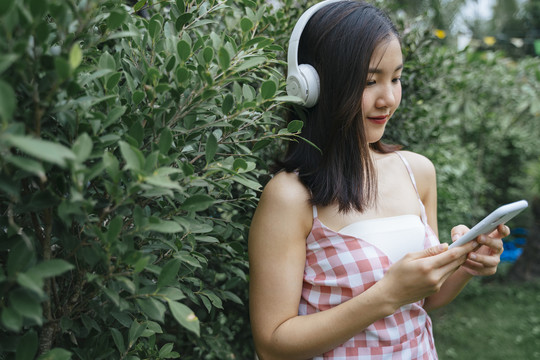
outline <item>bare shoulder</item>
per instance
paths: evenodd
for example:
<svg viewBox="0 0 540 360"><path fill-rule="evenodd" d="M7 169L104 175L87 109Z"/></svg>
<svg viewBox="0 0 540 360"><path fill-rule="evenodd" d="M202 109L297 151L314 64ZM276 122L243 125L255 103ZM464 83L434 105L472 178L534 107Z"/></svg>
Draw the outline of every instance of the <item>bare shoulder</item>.
<svg viewBox="0 0 540 360"><path fill-rule="evenodd" d="M254 220L258 220L262 217L268 219L270 218L282 224L293 222L297 225L306 230L311 229L312 219L312 212L310 202L310 195L308 190L301 182L295 173L280 172L273 177L265 187L261 196Z"/></svg>
<svg viewBox="0 0 540 360"><path fill-rule="evenodd" d="M400 151L400 154L406 158L410 165L415 176L416 177L422 177L426 176L430 177L434 177L436 172L435 168L433 164L430 159L429 159L423 155L409 151Z"/></svg>
<svg viewBox="0 0 540 360"><path fill-rule="evenodd" d="M420 154L408 151L400 151L400 154L404 156L409 163L417 184L418 190L423 200L430 196L432 192L436 192L436 172L435 167L430 159Z"/></svg>

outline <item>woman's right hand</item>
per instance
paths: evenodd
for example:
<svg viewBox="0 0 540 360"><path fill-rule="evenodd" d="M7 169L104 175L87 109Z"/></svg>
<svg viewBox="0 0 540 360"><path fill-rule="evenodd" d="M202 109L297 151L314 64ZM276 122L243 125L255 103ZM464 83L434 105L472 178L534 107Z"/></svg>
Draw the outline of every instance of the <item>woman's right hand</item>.
<svg viewBox="0 0 540 360"><path fill-rule="evenodd" d="M401 306L419 301L439 291L447 278L455 272L467 259L468 253L474 250L478 245L474 240L465 245L449 249L447 244L442 244L417 252L407 254L400 260L391 266L383 278L375 286L382 286L382 291L388 295L391 302L396 310Z"/></svg>

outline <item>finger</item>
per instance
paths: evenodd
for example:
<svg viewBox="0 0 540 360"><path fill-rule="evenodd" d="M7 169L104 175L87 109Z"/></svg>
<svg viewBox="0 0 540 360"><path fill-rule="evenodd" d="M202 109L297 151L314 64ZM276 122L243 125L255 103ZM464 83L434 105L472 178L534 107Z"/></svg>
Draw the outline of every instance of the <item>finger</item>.
<svg viewBox="0 0 540 360"><path fill-rule="evenodd" d="M510 235L511 231L509 227L503 224L501 224L497 226L497 227L493 232L489 234L489 236L494 237L500 238L504 238Z"/></svg>
<svg viewBox="0 0 540 360"><path fill-rule="evenodd" d="M466 233L470 230L469 229L467 226L461 224L452 228L451 233L451 237L453 242L460 238L461 237Z"/></svg>
<svg viewBox="0 0 540 360"><path fill-rule="evenodd" d="M408 257L413 260L418 259L435 256L440 254L444 252L448 249L448 244L444 243L438 245L427 248L421 251L411 253L407 254Z"/></svg>
<svg viewBox="0 0 540 360"><path fill-rule="evenodd" d="M454 268L458 267L467 259L467 254L474 250L478 243L475 241L471 241L461 246L455 247L433 257L429 259L432 263L431 266L435 269L439 269L443 272L447 272Z"/></svg>
<svg viewBox="0 0 540 360"><path fill-rule="evenodd" d="M493 237L484 235L480 235L477 240L479 244L484 245L489 247L493 253L497 254L501 254L503 252L504 248L503 242L501 238Z"/></svg>
<svg viewBox="0 0 540 360"><path fill-rule="evenodd" d="M486 255L471 253L468 257L471 261L483 267L496 267L499 265L500 261L500 257L497 255Z"/></svg>

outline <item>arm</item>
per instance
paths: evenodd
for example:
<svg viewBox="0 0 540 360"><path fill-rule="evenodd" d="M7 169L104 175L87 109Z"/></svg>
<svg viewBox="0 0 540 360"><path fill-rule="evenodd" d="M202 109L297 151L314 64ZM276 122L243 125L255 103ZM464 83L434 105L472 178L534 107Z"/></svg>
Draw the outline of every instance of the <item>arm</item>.
<svg viewBox="0 0 540 360"><path fill-rule="evenodd" d="M421 252L409 254L391 267L383 279L366 291L350 300L328 310L305 316L297 316L301 294L304 268L306 258L305 241L312 225L312 212L307 192L294 174L280 173L265 188L251 226L249 241L250 275L250 313L254 340L260 359L305 359L332 349L361 331L374 322L391 314L402 305L417 301L437 291L449 274L462 264L469 249L454 249L446 251L447 245L427 249Z"/></svg>
<svg viewBox="0 0 540 360"><path fill-rule="evenodd" d="M423 307L428 311L442 307L451 302L462 290L474 275L491 275L495 273L499 262L502 251L502 242L501 238L509 234L508 228L501 225L498 229L488 236L482 236L477 239L477 244L484 244L476 251L471 251L466 262L452 274L448 278L441 287L440 291L427 298ZM417 175L417 183L421 198L425 206L429 225L438 237L437 212L437 199L436 176L435 169L432 163L425 157L415 154L411 154L409 159L412 164L413 170ZM460 225L453 228L451 234L453 240L457 239L469 230L466 226Z"/></svg>
<svg viewBox="0 0 540 360"><path fill-rule="evenodd" d="M250 311L255 344L261 359L298 359L311 357L329 350L342 343L375 321L392 313L395 310L376 286L350 301L323 312L305 316L298 316L298 310L301 293L304 267L306 259L305 242L312 225L312 211L307 190L300 184L295 174L279 173L265 188L252 222L249 239L250 277Z"/></svg>

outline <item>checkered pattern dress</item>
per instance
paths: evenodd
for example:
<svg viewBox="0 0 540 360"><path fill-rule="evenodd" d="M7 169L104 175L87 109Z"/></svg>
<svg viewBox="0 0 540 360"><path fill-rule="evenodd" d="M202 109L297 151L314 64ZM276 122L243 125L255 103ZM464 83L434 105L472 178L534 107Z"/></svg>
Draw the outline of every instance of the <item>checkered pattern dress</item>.
<svg viewBox="0 0 540 360"><path fill-rule="evenodd" d="M303 281L302 295L299 308L299 315L305 315L329 309L346 301L368 289L384 276L391 264L390 259L375 246L358 238L341 234L328 228L319 220L316 207L313 207L314 217L313 226L306 242L307 255ZM392 315L377 321L338 347L313 359L333 359L348 360L357 359L375 360L398 359L402 360L421 359L437 359L432 332L431 320L424 309L423 309L424 300L402 307ZM421 209L421 219L425 226L425 248L439 244L439 240L428 224L424 207L418 195ZM415 189L416 183L409 165L402 155L397 153L405 163Z"/></svg>

